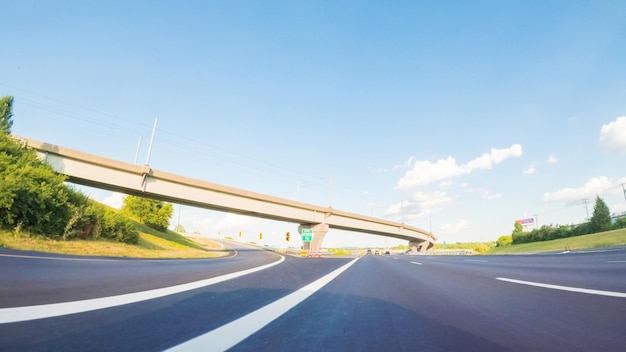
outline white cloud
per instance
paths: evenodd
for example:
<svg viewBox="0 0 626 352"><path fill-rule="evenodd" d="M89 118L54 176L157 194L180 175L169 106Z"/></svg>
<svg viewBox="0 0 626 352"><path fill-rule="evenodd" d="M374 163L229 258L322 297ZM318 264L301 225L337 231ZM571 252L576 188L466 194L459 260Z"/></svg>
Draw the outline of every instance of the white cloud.
<svg viewBox="0 0 626 352"><path fill-rule="evenodd" d="M446 180L448 181L443 181L440 183L440 187L443 188L451 186L454 183L450 180Z"/></svg>
<svg viewBox="0 0 626 352"><path fill-rule="evenodd" d="M547 160L548 163L553 164L557 163L558 161L558 160L554 155L550 155Z"/></svg>
<svg viewBox="0 0 626 352"><path fill-rule="evenodd" d="M484 191L482 195L482 198L487 200L498 199L502 198L502 194L500 193L491 194L489 191Z"/></svg>
<svg viewBox="0 0 626 352"><path fill-rule="evenodd" d="M397 183L395 188L401 190L409 190L421 185L425 185L437 181L444 180L462 175L471 173L478 169L491 169L493 165L498 164L511 157L518 157L522 155L522 145L515 144L510 147L502 149L491 149L490 153L486 153L470 161L466 164L458 165L455 159L450 156L446 159L441 159L433 163L429 161L416 161L411 170L407 171L403 177Z"/></svg>
<svg viewBox="0 0 626 352"><path fill-rule="evenodd" d="M201 210L201 214L196 214L195 208L193 211L194 213L189 216L189 210L186 208L182 210L181 225L185 228L187 232L193 232L197 231L205 235L213 235L217 234L218 230L211 227L214 225L214 224L212 219L206 215L201 215L207 211ZM175 226L172 220L171 225Z"/></svg>
<svg viewBox="0 0 626 352"><path fill-rule="evenodd" d="M604 125L601 127L600 134L599 143L604 147L611 152L621 153L622 152L626 152L626 116L621 116L623 117L619 117L614 121Z"/></svg>
<svg viewBox="0 0 626 352"><path fill-rule="evenodd" d="M532 166L528 166L530 167L522 172L525 175L531 175L536 173L536 168Z"/></svg>
<svg viewBox="0 0 626 352"><path fill-rule="evenodd" d="M413 163L415 159L415 158L411 156L409 159L402 164L400 165L394 165L392 169L394 170L401 169L405 169L410 168Z"/></svg>
<svg viewBox="0 0 626 352"><path fill-rule="evenodd" d="M579 200L585 198L593 198L597 195L606 191L613 187L613 184L609 178L603 176L601 177L595 177L587 181L582 187L576 188L565 188L552 192L545 193L543 197L543 201L564 201Z"/></svg>
<svg viewBox="0 0 626 352"><path fill-rule="evenodd" d="M232 213L228 213L218 222L217 226L219 229L223 229L227 231L240 231L247 228L257 220L257 219L250 217L242 215Z"/></svg>
<svg viewBox="0 0 626 352"><path fill-rule="evenodd" d="M410 200L404 200L401 202L390 205L388 209L384 212L384 216L393 218L396 220L404 221L418 218L424 215L433 213L442 209L453 200L443 192L436 191L431 193L416 191Z"/></svg>
<svg viewBox="0 0 626 352"><path fill-rule="evenodd" d="M456 234L460 233L468 228L468 223L466 220L462 219L457 222L453 224L445 224L440 226L439 229L442 235L443 234Z"/></svg>
<svg viewBox="0 0 626 352"><path fill-rule="evenodd" d="M102 203L116 209L121 209L122 205L123 207L124 200L126 196L125 194L115 192L110 195L104 199L101 203Z"/></svg>

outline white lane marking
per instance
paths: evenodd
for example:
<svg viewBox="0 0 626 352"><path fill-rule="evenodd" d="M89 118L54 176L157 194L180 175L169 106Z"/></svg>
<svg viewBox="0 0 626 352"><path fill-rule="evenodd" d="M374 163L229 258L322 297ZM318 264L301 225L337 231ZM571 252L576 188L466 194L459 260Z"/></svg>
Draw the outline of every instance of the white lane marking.
<svg viewBox="0 0 626 352"><path fill-rule="evenodd" d="M560 290L582 293L599 295L615 297L626 298L626 293L609 291L598 290L564 286L548 284L526 281L504 278L495 278L498 280L502 281L533 286L546 288Z"/></svg>
<svg viewBox="0 0 626 352"><path fill-rule="evenodd" d="M110 262L115 261L120 259L110 258L80 258L58 257L50 257L40 256L22 255L4 254L0 254L0 257L25 258L30 259L53 260L72 261L106 261ZM128 259L123 259L126 260ZM140 260L143 261L145 260Z"/></svg>
<svg viewBox="0 0 626 352"><path fill-rule="evenodd" d="M355 263L360 258L356 258L338 269L290 294L272 303L249 314L195 338L173 347L170 351L225 351L239 343L276 319L303 301L337 277Z"/></svg>
<svg viewBox="0 0 626 352"><path fill-rule="evenodd" d="M257 267L212 278L179 285L145 291L113 296L91 299L69 302L30 306L7 308L0 308L0 324L18 322L52 317L85 312L128 304L162 297L208 286L266 269L284 262L285 257L280 256L280 259L272 263Z"/></svg>
<svg viewBox="0 0 626 352"><path fill-rule="evenodd" d="M467 259L464 261L471 262L489 262L486 260L479 260Z"/></svg>
<svg viewBox="0 0 626 352"><path fill-rule="evenodd" d="M422 265L422 263L418 262L411 261L410 263L418 265Z"/></svg>
<svg viewBox="0 0 626 352"><path fill-rule="evenodd" d="M626 260L618 260L616 261L608 261L608 263L626 263Z"/></svg>
<svg viewBox="0 0 626 352"><path fill-rule="evenodd" d="M22 258L29 259L54 260L65 261L79 261L102 262L117 262L121 261L138 263L136 262L167 262L197 260L209 260L218 258L219 257L205 257L188 259L166 258L147 259L133 258L124 258L122 259L114 257L106 258L87 258L65 257L36 256L32 255L24 255L4 254L0 254L0 257ZM237 254L237 250L231 249L231 251ZM229 257L224 256L219 258L227 258Z"/></svg>

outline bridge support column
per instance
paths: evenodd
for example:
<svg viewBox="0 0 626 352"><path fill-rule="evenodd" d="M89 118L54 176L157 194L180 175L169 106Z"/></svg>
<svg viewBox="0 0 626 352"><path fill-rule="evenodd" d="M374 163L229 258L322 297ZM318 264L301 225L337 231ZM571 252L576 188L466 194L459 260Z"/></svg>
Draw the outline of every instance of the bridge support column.
<svg viewBox="0 0 626 352"><path fill-rule="evenodd" d="M429 249L429 245L428 241L409 241L409 246L411 251L415 253L420 252L425 252Z"/></svg>
<svg viewBox="0 0 626 352"><path fill-rule="evenodd" d="M329 225L324 223L319 224L303 224L298 227L298 233L301 234L303 229L312 229L314 234L311 242L304 242L303 248L311 253L316 253L313 255L319 255L321 248L323 240L329 229Z"/></svg>

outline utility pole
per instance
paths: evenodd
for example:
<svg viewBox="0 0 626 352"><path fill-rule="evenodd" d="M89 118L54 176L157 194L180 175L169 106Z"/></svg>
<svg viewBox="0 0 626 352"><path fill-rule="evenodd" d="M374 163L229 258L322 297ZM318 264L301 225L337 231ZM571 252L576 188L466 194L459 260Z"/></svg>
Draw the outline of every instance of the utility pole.
<svg viewBox="0 0 626 352"><path fill-rule="evenodd" d="M587 216L586 221L589 221L588 205L588 200L586 198L581 201L585 204L586 212Z"/></svg>
<svg viewBox="0 0 626 352"><path fill-rule="evenodd" d="M429 214L429 231L432 236L432 216L433 215Z"/></svg>
<svg viewBox="0 0 626 352"><path fill-rule="evenodd" d="M620 184L622 185L623 192L625 201L626 203L626 188L624 187L624 183Z"/></svg>
<svg viewBox="0 0 626 352"><path fill-rule="evenodd" d="M142 138L140 135L139 138L136 151L134 162L135 166L137 164L138 158L139 153L142 140Z"/></svg>
<svg viewBox="0 0 626 352"><path fill-rule="evenodd" d="M182 205L179 205L178 220L176 229L179 230L180 228L180 217L181 213Z"/></svg>
<svg viewBox="0 0 626 352"><path fill-rule="evenodd" d="M329 179L329 207L332 207L332 176L330 176Z"/></svg>
<svg viewBox="0 0 626 352"><path fill-rule="evenodd" d="M157 126L158 121L158 117L159 116L155 117L155 120L152 132L150 141L149 146L146 163L145 165L149 165L150 158L153 144L153 142Z"/></svg>

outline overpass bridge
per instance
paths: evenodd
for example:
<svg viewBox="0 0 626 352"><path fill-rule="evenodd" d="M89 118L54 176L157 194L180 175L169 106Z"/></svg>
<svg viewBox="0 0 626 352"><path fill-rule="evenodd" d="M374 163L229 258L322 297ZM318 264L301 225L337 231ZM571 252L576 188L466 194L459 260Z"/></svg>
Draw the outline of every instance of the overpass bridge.
<svg viewBox="0 0 626 352"><path fill-rule="evenodd" d="M40 158L48 163L58 172L67 176L68 182L148 198L201 208L281 221L299 223L298 233L305 229L313 230L312 242L305 242L305 249L319 251L324 237L330 228L359 232L407 240L412 250L422 252L432 248L436 239L431 233L408 225L342 211L328 207L323 207L262 194L177 175L153 169L147 165L141 166L114 160L18 136L13 136L26 146L35 150Z"/></svg>

